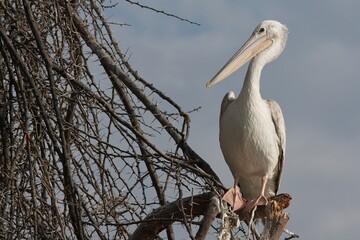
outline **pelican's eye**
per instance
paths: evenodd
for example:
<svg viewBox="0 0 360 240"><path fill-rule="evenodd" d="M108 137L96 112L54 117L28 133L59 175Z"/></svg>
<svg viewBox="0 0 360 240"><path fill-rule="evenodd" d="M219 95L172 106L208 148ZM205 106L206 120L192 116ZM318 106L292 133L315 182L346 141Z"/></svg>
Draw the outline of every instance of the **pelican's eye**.
<svg viewBox="0 0 360 240"><path fill-rule="evenodd" d="M265 32L265 28L263 27L261 28L260 28L258 32L261 33Z"/></svg>

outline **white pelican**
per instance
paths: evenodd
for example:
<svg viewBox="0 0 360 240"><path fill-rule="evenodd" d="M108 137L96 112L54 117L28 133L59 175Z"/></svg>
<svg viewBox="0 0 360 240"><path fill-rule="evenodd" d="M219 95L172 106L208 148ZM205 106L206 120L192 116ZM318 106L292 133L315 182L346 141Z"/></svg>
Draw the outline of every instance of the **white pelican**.
<svg viewBox="0 0 360 240"><path fill-rule="evenodd" d="M234 211L243 208L248 211L258 205L266 205L269 197L274 196L278 190L285 154L285 126L283 117L280 107L275 101L262 99L260 92L260 76L264 65L276 59L282 52L286 44L288 31L286 26L276 21L268 20L258 25L249 39L222 68L205 87L210 87L224 79L251 59L240 94L237 99L232 91L226 94L222 101L220 115L220 145L225 159L234 177L234 186L224 195L223 199L233 206ZM237 185L239 185L241 193L249 202L245 203L241 197Z"/></svg>

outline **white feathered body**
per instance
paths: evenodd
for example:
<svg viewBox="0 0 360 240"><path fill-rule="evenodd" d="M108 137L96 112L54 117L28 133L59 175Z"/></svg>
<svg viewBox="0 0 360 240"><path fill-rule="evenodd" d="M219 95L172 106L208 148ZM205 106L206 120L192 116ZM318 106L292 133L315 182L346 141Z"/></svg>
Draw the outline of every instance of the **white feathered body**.
<svg viewBox="0 0 360 240"><path fill-rule="evenodd" d="M268 101L261 99L260 94L243 93L236 99L231 91L225 97L231 100L224 110L220 118L220 145L225 159L234 177L238 178L241 192L246 199L250 200L256 198L261 191L262 181L262 176L267 176L268 180L265 191L265 197L273 196L277 190L278 186L277 180L279 172L279 144L279 140L273 120Z"/></svg>

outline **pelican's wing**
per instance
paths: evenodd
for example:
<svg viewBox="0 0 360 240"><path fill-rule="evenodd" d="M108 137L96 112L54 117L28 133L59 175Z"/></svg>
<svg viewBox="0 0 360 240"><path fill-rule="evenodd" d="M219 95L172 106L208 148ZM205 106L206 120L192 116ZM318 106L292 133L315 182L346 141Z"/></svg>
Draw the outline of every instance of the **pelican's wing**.
<svg viewBox="0 0 360 240"><path fill-rule="evenodd" d="M227 93L224 97L221 104L220 116L220 120L223 114L226 110L229 104L235 100L236 98L234 92L231 91Z"/></svg>
<svg viewBox="0 0 360 240"><path fill-rule="evenodd" d="M285 147L286 141L285 124L282 112L280 106L273 100L267 100L271 113L272 118L278 138L279 153L278 162L278 170L276 180L276 184L275 193L277 193L279 187L282 170L285 157Z"/></svg>

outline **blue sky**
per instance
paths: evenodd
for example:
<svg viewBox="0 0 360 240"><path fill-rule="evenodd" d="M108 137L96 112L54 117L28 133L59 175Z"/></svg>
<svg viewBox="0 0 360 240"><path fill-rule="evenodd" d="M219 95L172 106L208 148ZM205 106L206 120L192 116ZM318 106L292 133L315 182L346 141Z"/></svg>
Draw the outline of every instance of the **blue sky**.
<svg viewBox="0 0 360 240"><path fill-rule="evenodd" d="M115 8L106 10L106 14L110 21L130 24L130 27L112 26L121 47L131 55L130 62L143 78L152 83L170 96L185 109L190 110L200 106L201 110L191 114L192 125L189 142L193 147L215 170L225 185L231 186L234 180L222 156L218 141L218 118L221 101L226 92L233 90L237 95L240 91L247 65L225 80L209 89L205 89L205 84L239 48L248 38L254 29L262 20L271 19L277 20L287 25L289 32L288 42L285 51L277 60L267 65L263 71L261 82L261 91L263 98L274 98L280 105L284 114L287 130L287 145L286 160L280 190L291 194L293 198L292 204L288 211L292 215L287 227L300 235L304 239L355 239L359 236L356 231L360 220L360 208L357 202L360 197L360 126L360 28L358 23L360 4L358 0L337 1L333 0L321 1L197 1L181 0L171 1L145 1L150 6L178 15L201 24L196 26L121 2Z"/></svg>

